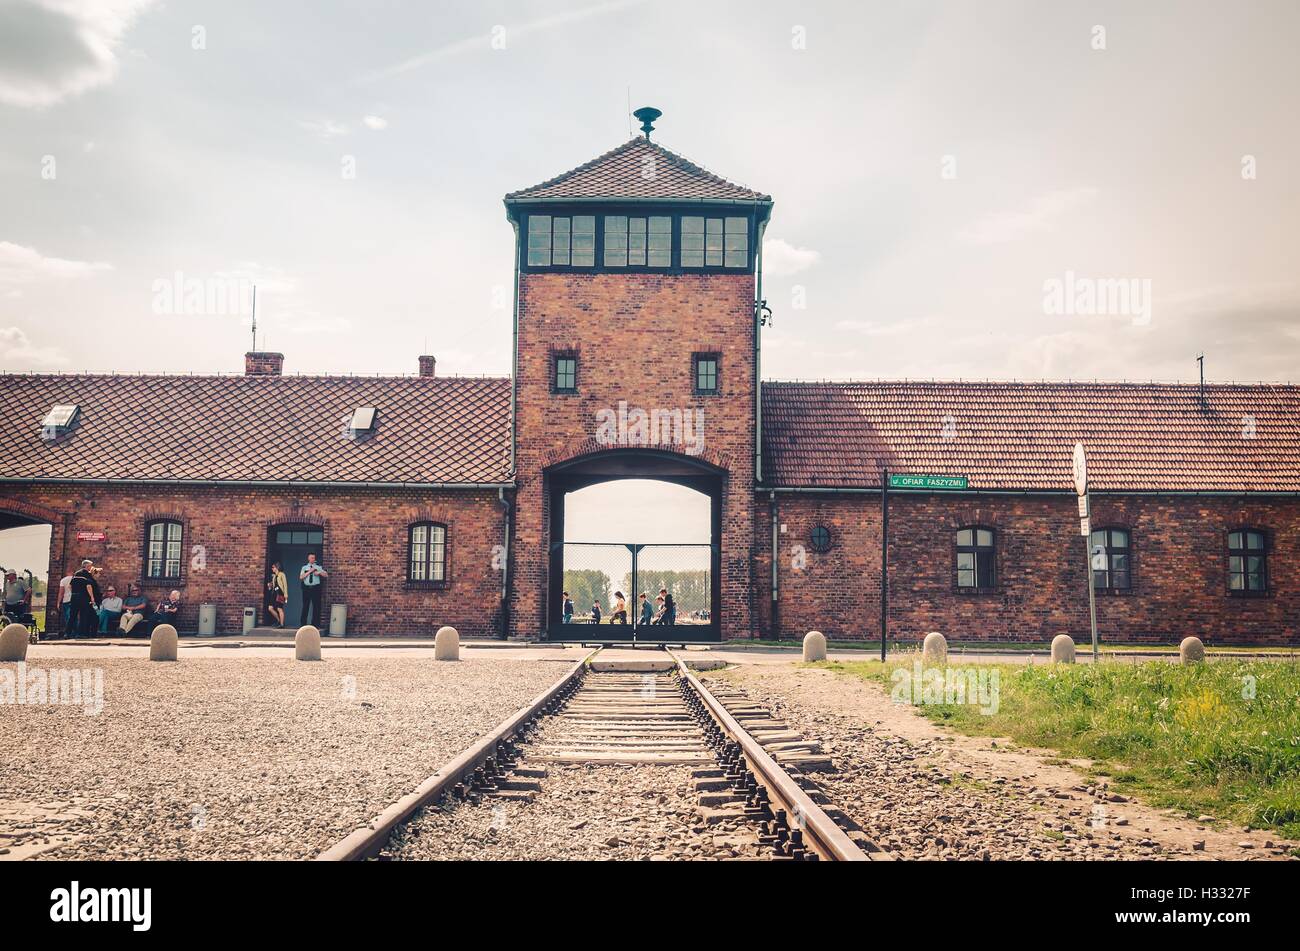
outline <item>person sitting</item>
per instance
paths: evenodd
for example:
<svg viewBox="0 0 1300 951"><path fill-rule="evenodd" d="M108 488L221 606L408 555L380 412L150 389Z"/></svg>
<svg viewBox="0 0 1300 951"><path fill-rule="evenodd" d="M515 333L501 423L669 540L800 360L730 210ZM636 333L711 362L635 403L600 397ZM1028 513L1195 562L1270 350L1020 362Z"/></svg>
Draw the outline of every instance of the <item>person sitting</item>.
<svg viewBox="0 0 1300 951"><path fill-rule="evenodd" d="M142 594L138 584L131 583L128 588L128 595L123 601L122 612L119 622L119 627L122 633L129 636L134 628L144 619L149 607L149 600Z"/></svg>
<svg viewBox="0 0 1300 951"><path fill-rule="evenodd" d="M3 590L4 602L4 615L15 621L25 617L31 613L30 609L32 593L31 585L24 579L20 579L15 571L9 570L5 575Z"/></svg>
<svg viewBox="0 0 1300 951"><path fill-rule="evenodd" d="M616 591L614 595L615 599L610 616L610 624L628 624L628 616L627 607L624 595L621 591Z"/></svg>
<svg viewBox="0 0 1300 951"><path fill-rule="evenodd" d="M98 611L99 623L99 634L105 634L109 633L110 626L117 627L124 611L124 600L118 596L115 587L111 585L106 588L106 594L100 603Z"/></svg>
<svg viewBox="0 0 1300 951"><path fill-rule="evenodd" d="M180 605L180 591L173 589L167 598L160 599L151 618L151 630L162 624L169 624L175 627Z"/></svg>
<svg viewBox="0 0 1300 951"><path fill-rule="evenodd" d="M593 602L590 623L595 624L601 624L601 610L598 602Z"/></svg>

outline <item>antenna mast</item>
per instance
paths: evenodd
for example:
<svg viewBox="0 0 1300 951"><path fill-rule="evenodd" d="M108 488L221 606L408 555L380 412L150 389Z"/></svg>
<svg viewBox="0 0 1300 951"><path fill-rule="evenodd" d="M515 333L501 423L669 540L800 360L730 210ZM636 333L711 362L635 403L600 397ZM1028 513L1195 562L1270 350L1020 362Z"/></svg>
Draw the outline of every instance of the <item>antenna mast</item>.
<svg viewBox="0 0 1300 951"><path fill-rule="evenodd" d="M252 334L252 349L254 353L257 350L256 343L256 333L257 329L256 318L256 285L252 285L252 326L251 330Z"/></svg>
<svg viewBox="0 0 1300 951"><path fill-rule="evenodd" d="M1205 382L1204 367L1204 354L1203 352L1196 357L1199 366L1200 384L1200 402L1203 408L1206 406Z"/></svg>

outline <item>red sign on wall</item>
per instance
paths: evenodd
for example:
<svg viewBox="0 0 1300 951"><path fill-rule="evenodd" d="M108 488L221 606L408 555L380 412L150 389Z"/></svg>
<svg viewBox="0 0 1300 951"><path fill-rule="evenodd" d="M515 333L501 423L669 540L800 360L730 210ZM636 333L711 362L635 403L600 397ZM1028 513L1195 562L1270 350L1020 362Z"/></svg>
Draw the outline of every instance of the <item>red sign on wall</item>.
<svg viewBox="0 0 1300 951"><path fill-rule="evenodd" d="M101 542L106 540L106 532L102 531L79 531L75 534L78 541L88 541Z"/></svg>

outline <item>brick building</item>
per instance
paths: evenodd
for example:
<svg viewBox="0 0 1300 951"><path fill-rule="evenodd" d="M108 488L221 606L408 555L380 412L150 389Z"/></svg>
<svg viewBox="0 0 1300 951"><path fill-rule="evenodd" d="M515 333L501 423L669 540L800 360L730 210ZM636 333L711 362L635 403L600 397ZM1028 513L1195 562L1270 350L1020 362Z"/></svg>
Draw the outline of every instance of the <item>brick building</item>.
<svg viewBox="0 0 1300 951"><path fill-rule="evenodd" d="M267 566L278 558L292 577L308 550L330 570L324 603L346 603L352 633L422 635L447 622L467 636L587 637L559 618L570 556L564 533L565 500L572 491L613 479L648 478L678 482L709 497L711 541L692 571L707 579L708 597L671 639L797 635L816 627L834 638L879 636L883 472L964 476L964 489L890 491L888 580L890 636L908 641L937 628L960 639L1045 640L1062 631L1087 637L1087 569L1071 474L1071 448L1081 440L1090 454L1098 623L1103 640L1170 642L1192 632L1218 643L1296 643L1300 611L1300 387L1077 384L761 383L762 243L772 198L727 181L650 141L649 133L504 201L517 238L512 379L439 378L432 356L420 356L417 375L380 378L284 375L281 354L248 353L243 376L0 375L0 527L49 523L51 584L89 556L120 589L137 580L153 598L174 587L183 590L182 630L196 628L200 603L215 604L219 633L239 632L244 608L258 605ZM638 569L632 560L633 591L670 573ZM602 627L600 640L632 634Z"/></svg>

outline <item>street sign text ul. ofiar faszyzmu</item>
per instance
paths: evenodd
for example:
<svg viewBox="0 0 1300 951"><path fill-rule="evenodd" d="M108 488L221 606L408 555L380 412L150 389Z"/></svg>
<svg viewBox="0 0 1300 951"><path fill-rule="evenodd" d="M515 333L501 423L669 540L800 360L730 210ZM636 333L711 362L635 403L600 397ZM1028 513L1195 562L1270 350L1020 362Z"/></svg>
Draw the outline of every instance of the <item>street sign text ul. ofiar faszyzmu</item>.
<svg viewBox="0 0 1300 951"><path fill-rule="evenodd" d="M964 476L897 474L889 474L888 479L888 486L892 489L934 489L963 490L968 488L968 479Z"/></svg>

